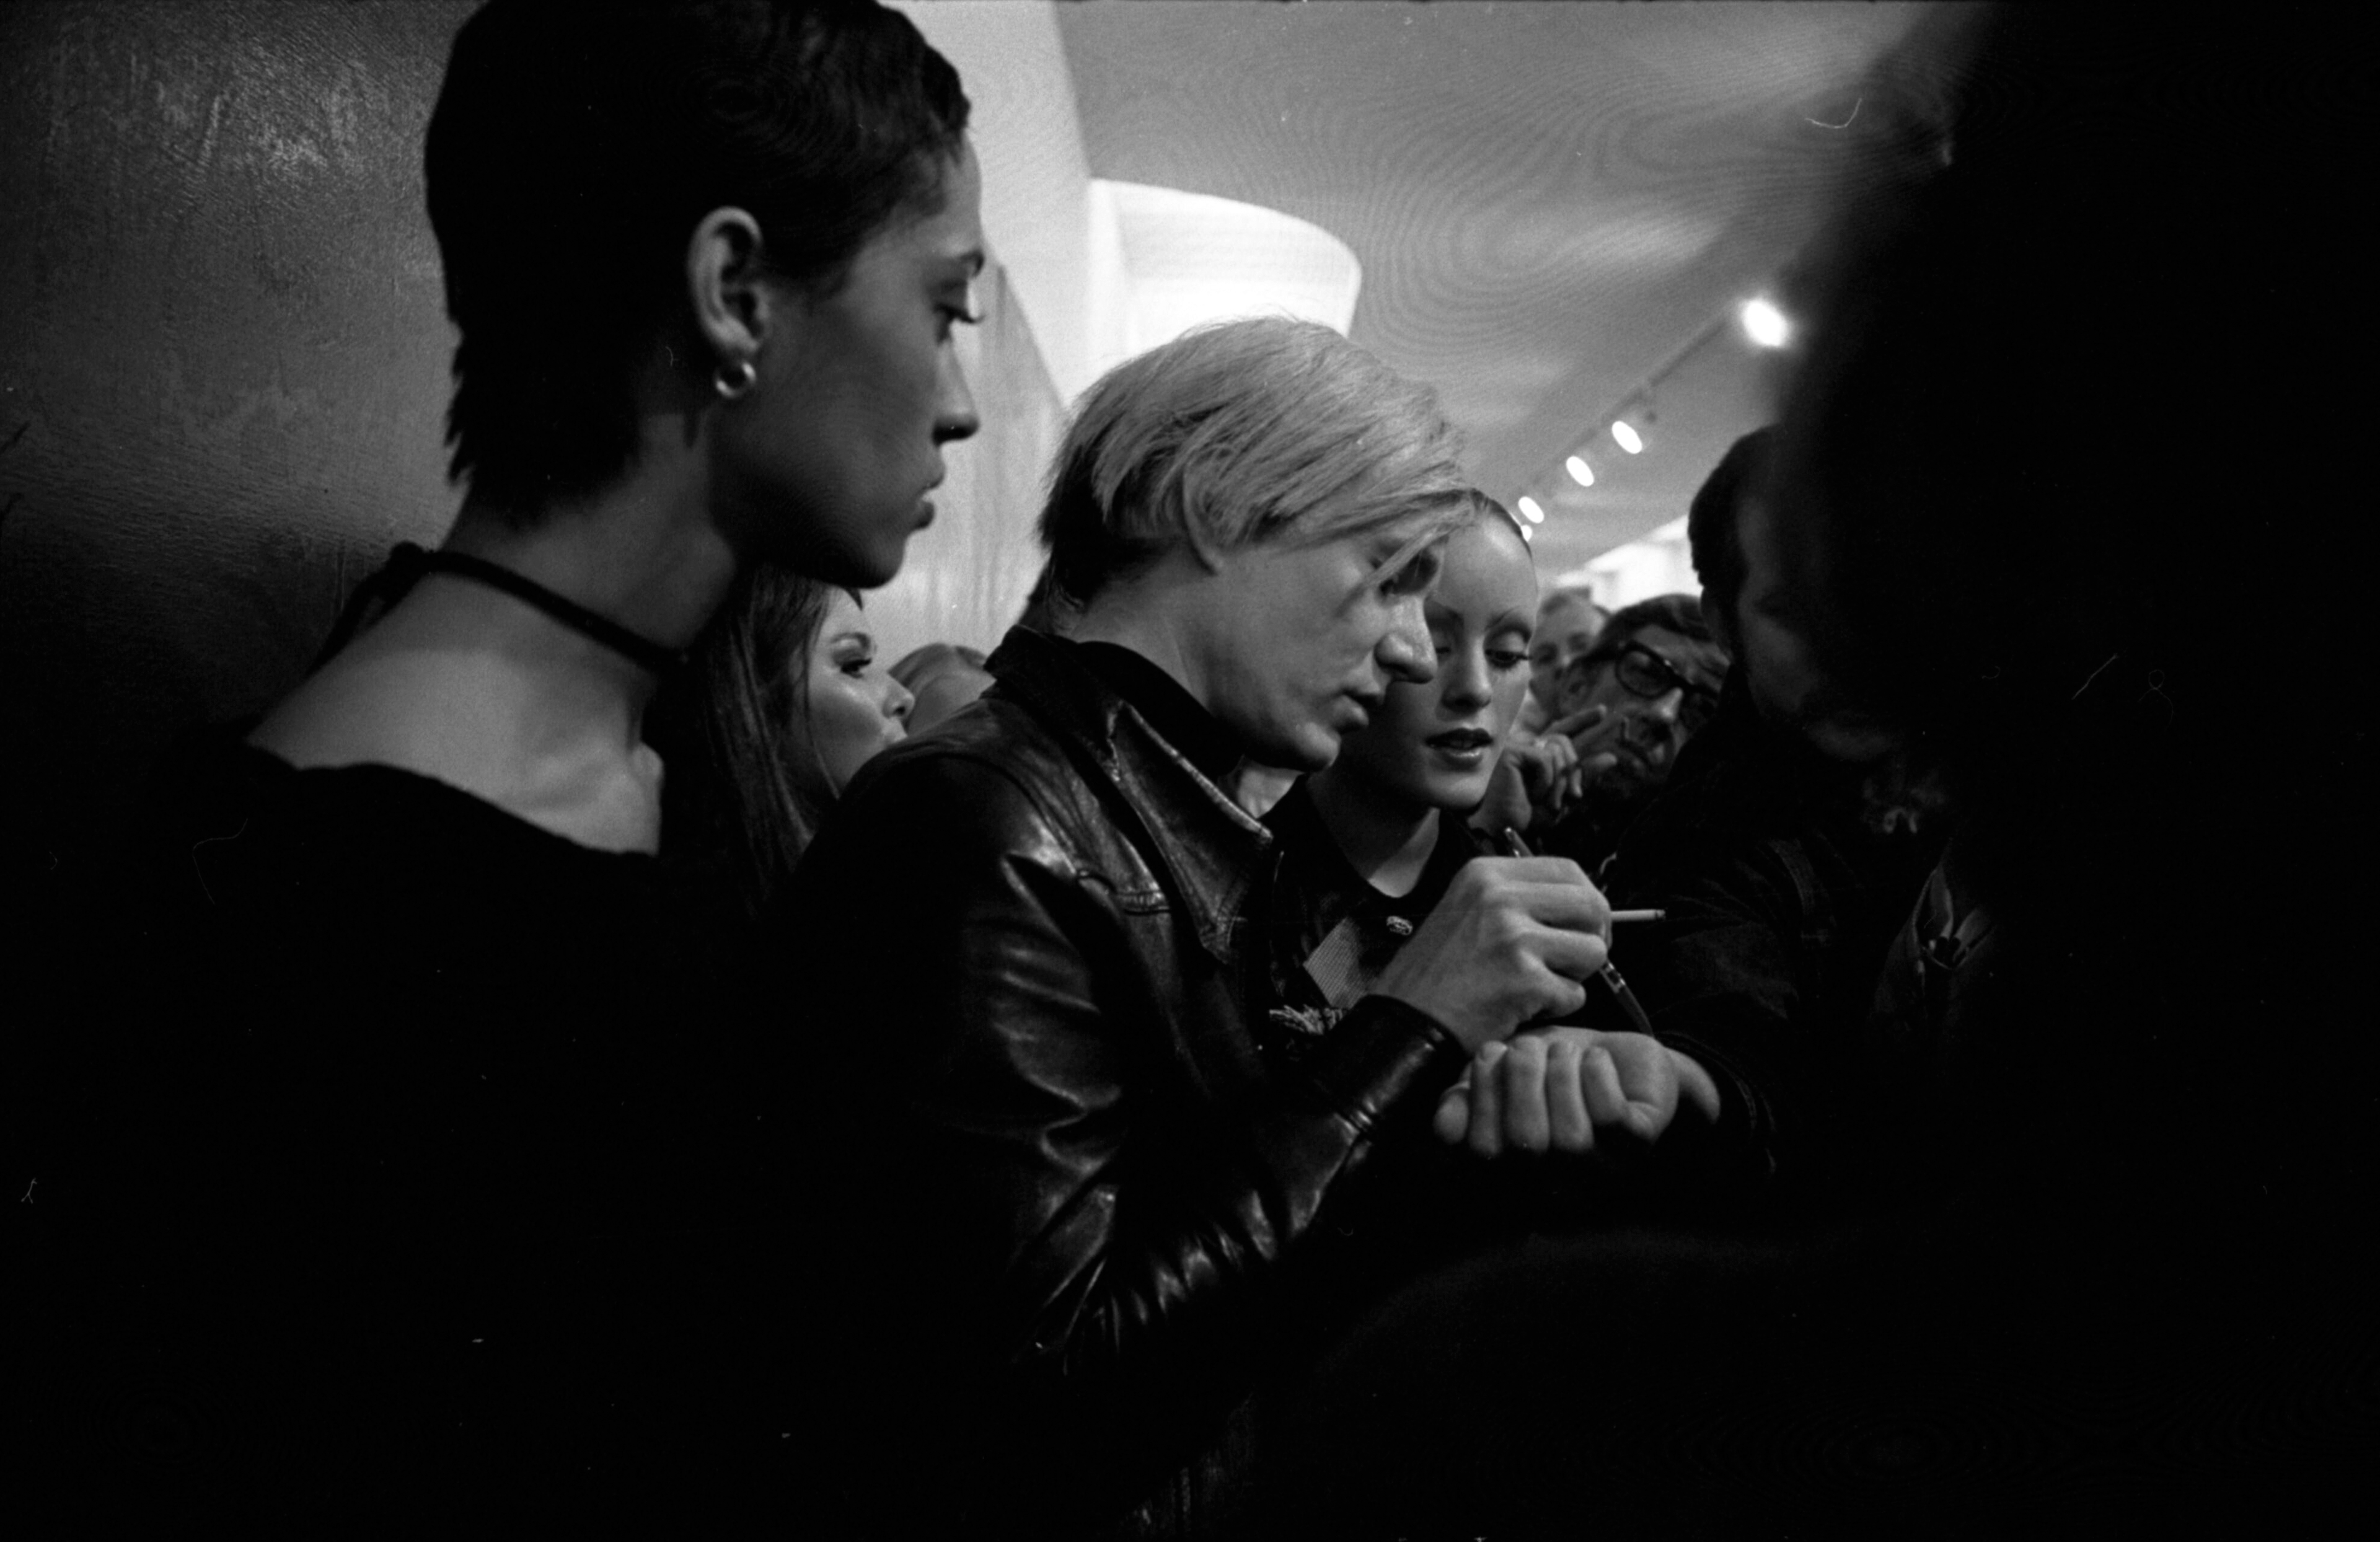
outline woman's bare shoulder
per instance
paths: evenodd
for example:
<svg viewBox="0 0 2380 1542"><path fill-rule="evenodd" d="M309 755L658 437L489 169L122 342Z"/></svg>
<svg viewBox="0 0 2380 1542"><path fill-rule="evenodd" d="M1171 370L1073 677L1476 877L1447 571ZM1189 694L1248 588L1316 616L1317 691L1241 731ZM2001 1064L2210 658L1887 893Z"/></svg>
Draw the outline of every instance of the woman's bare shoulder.
<svg viewBox="0 0 2380 1542"><path fill-rule="evenodd" d="M652 851L658 848L662 769L658 757L641 744L595 743L589 735L542 736L536 732L538 715L515 674L502 660L466 650L358 650L333 661L276 706L248 736L248 743L303 771L380 764L435 779L577 844L611 851Z"/></svg>

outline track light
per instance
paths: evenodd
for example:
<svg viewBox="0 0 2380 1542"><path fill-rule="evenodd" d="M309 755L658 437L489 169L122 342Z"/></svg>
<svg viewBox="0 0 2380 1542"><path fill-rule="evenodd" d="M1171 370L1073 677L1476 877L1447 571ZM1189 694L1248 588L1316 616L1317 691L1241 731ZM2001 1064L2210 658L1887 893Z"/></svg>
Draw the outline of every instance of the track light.
<svg viewBox="0 0 2380 1542"><path fill-rule="evenodd" d="M1784 346L1791 335L1791 325L1784 314L1771 300L1764 297L1747 301L1741 309L1740 320L1745 333L1752 342L1762 347L1773 348Z"/></svg>

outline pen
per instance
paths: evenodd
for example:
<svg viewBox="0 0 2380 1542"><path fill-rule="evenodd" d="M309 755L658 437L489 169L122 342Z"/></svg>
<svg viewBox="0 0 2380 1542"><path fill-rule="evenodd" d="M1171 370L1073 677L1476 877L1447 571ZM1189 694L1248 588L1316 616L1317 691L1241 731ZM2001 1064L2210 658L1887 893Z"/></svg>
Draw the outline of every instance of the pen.
<svg viewBox="0 0 2380 1542"><path fill-rule="evenodd" d="M1653 1031L1649 1016L1616 967L1608 960L1597 976L1606 985L1636 1030L1649 1035ZM1507 826L1500 833L1496 840L1506 856L1526 857L1534 855L1516 829ZM1624 917L1633 920L1661 920L1665 913L1658 910L1612 912L1611 918L1615 923Z"/></svg>
<svg viewBox="0 0 2380 1542"><path fill-rule="evenodd" d="M1495 839L1502 856L1512 857L1527 857L1535 855L1516 829L1507 826L1498 835ZM1667 915L1666 910L1658 908L1614 909L1609 914L1610 921L1615 924L1665 921Z"/></svg>

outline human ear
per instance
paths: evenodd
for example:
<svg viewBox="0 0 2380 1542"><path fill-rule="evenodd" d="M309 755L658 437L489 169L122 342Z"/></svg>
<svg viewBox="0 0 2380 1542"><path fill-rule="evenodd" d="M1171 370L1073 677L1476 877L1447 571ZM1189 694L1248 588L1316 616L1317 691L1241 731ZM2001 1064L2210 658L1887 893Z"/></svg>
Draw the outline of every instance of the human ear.
<svg viewBox="0 0 2380 1542"><path fill-rule="evenodd" d="M1184 535L1184 547L1203 570L1211 575L1221 572L1226 564L1228 551L1208 533L1192 521Z"/></svg>
<svg viewBox="0 0 2380 1542"><path fill-rule="evenodd" d="M698 222L689 238L685 261L688 297L697 331L719 363L749 362L759 353L773 326L781 321L782 297L765 280L762 260L763 239L757 219L740 208L723 207L711 211Z"/></svg>

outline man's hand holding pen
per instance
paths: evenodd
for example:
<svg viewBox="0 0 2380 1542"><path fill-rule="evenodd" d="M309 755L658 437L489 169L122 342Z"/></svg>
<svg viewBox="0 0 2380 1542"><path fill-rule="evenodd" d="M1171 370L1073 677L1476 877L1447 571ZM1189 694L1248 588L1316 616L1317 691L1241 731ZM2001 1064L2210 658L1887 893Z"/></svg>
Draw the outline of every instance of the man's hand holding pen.
<svg viewBox="0 0 2380 1542"><path fill-rule="evenodd" d="M1475 1054L1465 1076L1441 1098L1435 1122L1440 1137L1490 1158L1507 1149L1589 1153L1600 1141L1648 1145L1666 1133L1682 1106L1711 1122L1721 1111L1718 1087L1703 1066L1645 1033L1611 1033L1580 1027L1529 1028L1571 1014L1585 1003L1586 981L1608 968L1614 919L1658 920L1658 912L1613 912L1583 871L1567 859L1535 857L1516 831L1505 830L1497 839L1506 856L1472 861L1384 976L1379 990L1438 1015Z"/></svg>
<svg viewBox="0 0 2380 1542"><path fill-rule="evenodd" d="M1458 873L1444 896L1390 964L1375 990L1430 1013L1472 1051L1509 1038L1527 1023L1556 1020L1577 1011L1585 1001L1585 984L1608 960L1609 905L1575 863L1562 858L1521 856L1474 860Z"/></svg>

